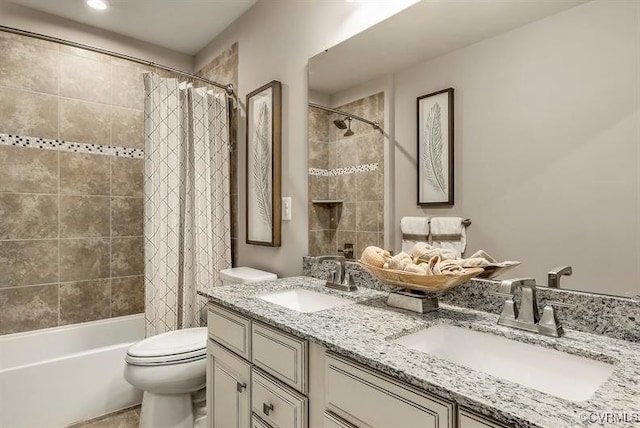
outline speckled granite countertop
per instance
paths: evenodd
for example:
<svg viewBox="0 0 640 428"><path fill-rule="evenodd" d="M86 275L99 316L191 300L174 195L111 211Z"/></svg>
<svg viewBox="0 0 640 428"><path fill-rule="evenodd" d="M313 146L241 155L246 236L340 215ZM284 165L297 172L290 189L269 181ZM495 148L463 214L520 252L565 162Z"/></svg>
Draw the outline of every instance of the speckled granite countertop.
<svg viewBox="0 0 640 428"><path fill-rule="evenodd" d="M512 426L550 428L604 426L628 427L640 426L640 414L640 344L569 330L560 340L497 326L497 315L442 304L439 311L422 315L388 307L385 303L387 293L362 287L357 292L349 293L326 289L322 280L302 276L237 286L218 287L202 293L212 301L295 335L317 343L330 350L465 407ZM489 332L524 342L532 343L615 364L615 369L611 378L599 388L590 400L583 402L568 401L419 352L410 350L390 341L439 323L447 323L485 332ZM255 298L260 294L301 287L356 300L357 304L310 313L302 313ZM626 415L627 421L606 422L607 416L610 420ZM604 423L597 420L598 416L606 419Z"/></svg>

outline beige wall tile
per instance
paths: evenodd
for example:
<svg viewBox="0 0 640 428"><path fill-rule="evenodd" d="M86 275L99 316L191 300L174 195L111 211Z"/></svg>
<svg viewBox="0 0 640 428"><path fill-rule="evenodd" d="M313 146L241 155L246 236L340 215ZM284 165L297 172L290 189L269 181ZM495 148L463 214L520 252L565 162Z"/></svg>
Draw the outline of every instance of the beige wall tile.
<svg viewBox="0 0 640 428"><path fill-rule="evenodd" d="M336 213L337 221L337 230L356 231L356 203L345 202L338 208L338 212Z"/></svg>
<svg viewBox="0 0 640 428"><path fill-rule="evenodd" d="M329 128L334 126L328 113L316 108L309 107L308 114L309 127L308 130L308 136L309 140L315 140L323 142L329 141Z"/></svg>
<svg viewBox="0 0 640 428"><path fill-rule="evenodd" d="M17 135L53 139L58 138L58 99L56 96L3 87L0 87L0 132Z"/></svg>
<svg viewBox="0 0 640 428"><path fill-rule="evenodd" d="M323 230L319 231L309 231L309 254L314 256L332 254L337 254L336 237L335 231L327 230Z"/></svg>
<svg viewBox="0 0 640 428"><path fill-rule="evenodd" d="M308 167L313 168L329 169L329 152L328 143L315 140L309 140L309 149L308 158L309 156Z"/></svg>
<svg viewBox="0 0 640 428"><path fill-rule="evenodd" d="M142 313L145 309L145 301L144 276L133 276L135 277L117 278L111 278L111 317Z"/></svg>
<svg viewBox="0 0 640 428"><path fill-rule="evenodd" d="M60 282L91 280L90 279L109 278L109 262L110 244L108 238L83 238L79 239L60 239Z"/></svg>
<svg viewBox="0 0 640 428"><path fill-rule="evenodd" d="M101 237L110 236L110 198L98 196L60 196L60 238Z"/></svg>
<svg viewBox="0 0 640 428"><path fill-rule="evenodd" d="M357 140L352 136L340 140L336 142L328 143L336 146L336 154L335 159L334 168L353 166L358 164L357 151Z"/></svg>
<svg viewBox="0 0 640 428"><path fill-rule="evenodd" d="M111 156L111 192L112 196L131 196L144 197L144 161L141 159L135 159Z"/></svg>
<svg viewBox="0 0 640 428"><path fill-rule="evenodd" d="M144 274L144 237L124 237L122 238L112 238L111 243L111 276L114 277L138 275Z"/></svg>
<svg viewBox="0 0 640 428"><path fill-rule="evenodd" d="M43 193L57 193L58 185L58 152L53 150L7 146L0 146L0 192Z"/></svg>
<svg viewBox="0 0 640 428"><path fill-rule="evenodd" d="M51 327L56 326L58 321L58 284L50 284L48 285L10 288L0 289L0 331L0 335Z"/></svg>
<svg viewBox="0 0 640 428"><path fill-rule="evenodd" d="M60 139L66 141L87 144L106 145L110 145L111 139L110 112L110 106L71 99L60 98Z"/></svg>
<svg viewBox="0 0 640 428"><path fill-rule="evenodd" d="M82 100L96 102L106 104L110 104L111 86L110 63L65 53L60 54L60 96Z"/></svg>
<svg viewBox="0 0 640 428"><path fill-rule="evenodd" d="M345 231L337 230L337 248L344 248L344 245L347 243L353 244L354 248L354 258L358 259L360 254L356 252L356 248L357 234L355 231Z"/></svg>
<svg viewBox="0 0 640 428"><path fill-rule="evenodd" d="M75 47L63 45L60 45L60 50L61 54L70 54L85 58L91 59L95 61L99 61L107 64L110 63L112 57L107 55L96 52L93 51Z"/></svg>
<svg viewBox="0 0 640 428"><path fill-rule="evenodd" d="M25 42L25 38L20 39L0 37L0 52L2 52L2 61L0 61L0 86L5 86L31 90L51 94L57 94L59 73L59 51L57 46L52 44L37 44Z"/></svg>
<svg viewBox="0 0 640 428"><path fill-rule="evenodd" d="M358 152L358 156L359 164L382 163L384 158L384 151L383 147L384 141L382 134L378 133L369 133L361 137L356 140Z"/></svg>
<svg viewBox="0 0 640 428"><path fill-rule="evenodd" d="M369 246L378 246L378 233L374 232L357 232L356 250L355 254L361 254L364 249Z"/></svg>
<svg viewBox="0 0 640 428"><path fill-rule="evenodd" d="M54 195L36 195L22 194L0 193L0 239L35 239L56 238L58 234L58 198Z"/></svg>
<svg viewBox="0 0 640 428"><path fill-rule="evenodd" d="M2 273L0 276L0 287L5 287L40 284L54 283L58 281L58 245L57 240L30 240L28 241L0 241L0 266L2 266Z"/></svg>
<svg viewBox="0 0 640 428"><path fill-rule="evenodd" d="M356 224L358 232L364 231L373 232L378 232L378 217L377 212L378 204L377 200L372 202L358 202L356 205Z"/></svg>
<svg viewBox="0 0 640 428"><path fill-rule="evenodd" d="M143 227L144 215L144 198L122 197L114 197L111 201L111 232L112 236L142 236L144 233Z"/></svg>
<svg viewBox="0 0 640 428"><path fill-rule="evenodd" d="M100 279L98 280L75 282L61 283L59 291L60 307L60 317L59 324L64 325L110 318L110 288L109 279Z"/></svg>
<svg viewBox="0 0 640 428"><path fill-rule="evenodd" d="M145 96L143 78L143 73L150 70L151 68L126 61L114 59L111 63L112 89L112 105L144 111L144 102Z"/></svg>
<svg viewBox="0 0 640 428"><path fill-rule="evenodd" d="M112 138L111 145L130 148L144 149L144 113L141 111L112 107L111 110L111 132Z"/></svg>
<svg viewBox="0 0 640 428"><path fill-rule="evenodd" d="M309 200L323 200L328 199L328 189L329 177L311 175L308 177L309 193Z"/></svg>
<svg viewBox="0 0 640 428"><path fill-rule="evenodd" d="M378 179L378 171L370 171L361 173L353 174L355 177L357 201L374 201L379 200L380 189Z"/></svg>
<svg viewBox="0 0 640 428"><path fill-rule="evenodd" d="M60 194L88 195L110 195L110 166L111 156L79 153L72 153L60 152Z"/></svg>
<svg viewBox="0 0 640 428"><path fill-rule="evenodd" d="M356 200L356 176L359 174L346 174L331 178L336 182L336 191L335 198L346 201L353 202Z"/></svg>

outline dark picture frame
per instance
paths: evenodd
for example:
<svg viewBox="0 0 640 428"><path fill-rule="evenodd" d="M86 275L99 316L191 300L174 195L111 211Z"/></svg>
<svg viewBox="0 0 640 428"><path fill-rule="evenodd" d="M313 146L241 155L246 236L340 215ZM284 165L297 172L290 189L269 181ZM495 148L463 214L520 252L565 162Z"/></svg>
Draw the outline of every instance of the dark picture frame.
<svg viewBox="0 0 640 428"><path fill-rule="evenodd" d="M454 88L446 88L417 98L417 169L417 205L422 206L454 206Z"/></svg>
<svg viewBox="0 0 640 428"><path fill-rule="evenodd" d="M281 245L281 90L281 82L275 80L253 91L246 96L246 193L247 197L246 210L246 243L250 244L277 247Z"/></svg>

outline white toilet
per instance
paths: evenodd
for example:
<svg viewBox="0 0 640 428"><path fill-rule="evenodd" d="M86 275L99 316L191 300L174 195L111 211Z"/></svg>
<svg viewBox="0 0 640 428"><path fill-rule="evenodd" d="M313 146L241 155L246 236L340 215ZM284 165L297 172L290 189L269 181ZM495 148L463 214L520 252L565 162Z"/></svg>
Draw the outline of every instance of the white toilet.
<svg viewBox="0 0 640 428"><path fill-rule="evenodd" d="M194 428L194 416L192 398L193 393L205 387L206 381L206 359L207 327L197 327L167 332L142 340L129 347L125 359L124 377L131 384L144 392L140 420L140 428ZM277 279L275 274L246 267L238 267L219 271L224 285L237 284Z"/></svg>

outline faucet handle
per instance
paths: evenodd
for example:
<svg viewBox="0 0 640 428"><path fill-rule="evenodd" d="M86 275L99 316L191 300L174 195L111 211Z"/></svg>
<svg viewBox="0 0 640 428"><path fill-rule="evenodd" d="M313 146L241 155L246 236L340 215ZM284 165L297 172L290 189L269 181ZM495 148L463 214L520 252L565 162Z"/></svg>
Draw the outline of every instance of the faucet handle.
<svg viewBox="0 0 640 428"><path fill-rule="evenodd" d="M546 300L542 316L538 324L538 330L540 334L555 337L561 337L564 333L563 327L558 319L555 307L573 308L577 305L551 300Z"/></svg>

